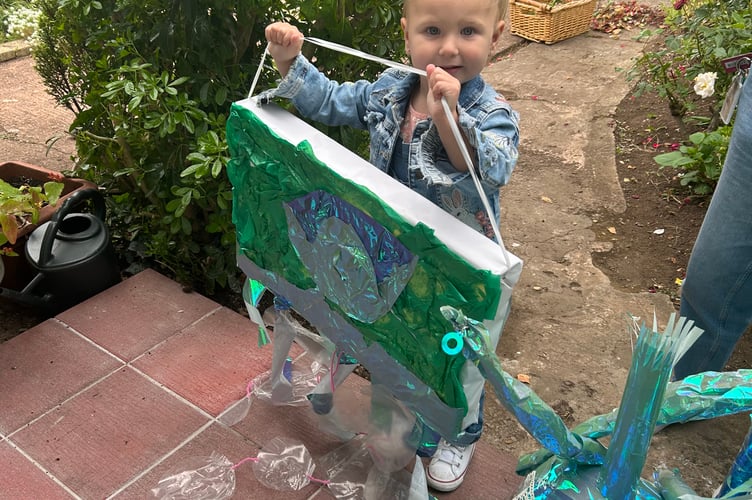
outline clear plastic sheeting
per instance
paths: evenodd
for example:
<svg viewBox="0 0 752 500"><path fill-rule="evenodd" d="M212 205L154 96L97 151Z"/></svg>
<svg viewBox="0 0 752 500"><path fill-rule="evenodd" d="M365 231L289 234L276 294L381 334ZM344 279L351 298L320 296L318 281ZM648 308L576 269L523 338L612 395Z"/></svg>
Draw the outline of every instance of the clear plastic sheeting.
<svg viewBox="0 0 752 500"><path fill-rule="evenodd" d="M381 499L428 500L429 496L422 462L416 460L412 475L404 468L391 472L384 471L375 466L364 435L359 435L320 458L318 468L305 445L293 439L285 437L276 437L265 444L255 457L248 457L234 465L225 457L217 453L206 459L193 458L185 470L163 478L152 492L155 497L165 500L223 500L232 497L235 489L235 470L246 462L251 462L255 478L266 488L279 491L295 491L303 489L312 482L325 484L335 498L356 500ZM322 477L314 477L315 472ZM261 499L266 497L259 493Z"/></svg>
<svg viewBox="0 0 752 500"><path fill-rule="evenodd" d="M411 474L404 469L391 473L386 472L374 467L369 471L365 486L365 500L382 500L386 499L395 500L412 500L410 486L412 478Z"/></svg>
<svg viewBox="0 0 752 500"><path fill-rule="evenodd" d="M360 435L319 459L319 468L325 471L328 478L328 489L335 498L352 500L381 499L428 500L429 496L422 462L417 458L411 474L404 468L391 472L383 471L376 466L367 447L367 436Z"/></svg>
<svg viewBox="0 0 752 500"><path fill-rule="evenodd" d="M264 285L257 281L252 279L246 279L242 291L242 296L248 313L251 320L258 325L259 331L258 342L259 348L269 343L269 337L260 312L258 307L261 297L266 289Z"/></svg>
<svg viewBox="0 0 752 500"><path fill-rule="evenodd" d="M254 400L259 400L280 406L304 406L309 404L308 395L312 392L323 377L328 378L328 369L306 354L294 360L286 358L281 367L282 375L289 384L289 391L285 392L286 399L275 397L273 386L273 380L278 380L272 376L271 370L262 373L249 382L245 397L233 403L220 415L219 420L226 425L234 425L246 418Z"/></svg>
<svg viewBox="0 0 752 500"><path fill-rule="evenodd" d="M284 379L289 381L290 387L289 397L285 399L275 398L273 390L272 376L270 371L265 372L253 379L251 393L252 397L269 402L276 405L295 406L304 406L308 404L308 396L318 383L320 378L328 376L328 369L305 355L295 360L284 359L283 370L289 370L288 375L283 375Z"/></svg>
<svg viewBox="0 0 752 500"><path fill-rule="evenodd" d="M275 335L273 346L273 359L271 369L262 373L249 382L245 397L229 405L220 417L220 421L227 425L233 425L245 419L255 398L278 405L303 406L309 404L311 393L332 391L332 387L338 385L355 368L354 359L343 363L337 360L336 366L332 367L334 345L325 338L314 333L305 328L294 318L289 310L283 308L274 312L271 319ZM293 342L304 348L304 353L293 360L287 355ZM349 362L351 366L339 366Z"/></svg>
<svg viewBox="0 0 752 500"><path fill-rule="evenodd" d="M367 445L373 459L378 469L385 472L394 472L404 468L416 455L418 445L417 436L412 435L416 420L416 416L388 394L385 388L377 385L372 388L372 397L371 426L368 434Z"/></svg>
<svg viewBox="0 0 752 500"><path fill-rule="evenodd" d="M156 487L151 490L154 497L163 500L222 500L231 498L235 489L235 473L231 463L228 458L215 452L209 457L195 457L187 464L185 469L161 479Z"/></svg>
<svg viewBox="0 0 752 500"><path fill-rule="evenodd" d="M314 410L319 429L323 432L336 437L343 441L347 441L368 432L370 426L371 410L370 406L362 404L362 400L370 400L371 386L367 385L355 387L349 383L340 387L332 395L332 409L326 413L318 413Z"/></svg>
<svg viewBox="0 0 752 500"><path fill-rule="evenodd" d="M327 474L329 491L338 499L358 500L365 498L365 489L369 471L374 467L374 463L366 446L366 435L359 435L325 455L318 460L319 468Z"/></svg>
<svg viewBox="0 0 752 500"><path fill-rule="evenodd" d="M276 490L300 490L310 483L315 467L312 457L303 444L284 437L275 437L264 446L257 456L253 464L253 470L258 481L267 487Z"/></svg>

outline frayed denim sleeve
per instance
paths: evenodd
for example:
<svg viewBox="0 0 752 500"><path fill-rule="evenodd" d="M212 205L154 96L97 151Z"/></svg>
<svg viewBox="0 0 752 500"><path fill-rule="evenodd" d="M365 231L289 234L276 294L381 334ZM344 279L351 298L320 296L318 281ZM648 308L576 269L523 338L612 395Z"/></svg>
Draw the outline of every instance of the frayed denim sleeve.
<svg viewBox="0 0 752 500"><path fill-rule="evenodd" d="M366 107L372 84L364 80L353 82L339 83L329 79L301 54L295 59L286 76L280 82L277 88L267 93L275 97L289 98L301 115L330 126L346 125L364 130L367 126L365 121Z"/></svg>
<svg viewBox="0 0 752 500"><path fill-rule="evenodd" d="M460 108L459 113L459 119L460 127L471 145L476 151L476 159L481 180L489 186L500 187L508 183L518 158L519 130L519 116L507 103L495 103L475 118Z"/></svg>

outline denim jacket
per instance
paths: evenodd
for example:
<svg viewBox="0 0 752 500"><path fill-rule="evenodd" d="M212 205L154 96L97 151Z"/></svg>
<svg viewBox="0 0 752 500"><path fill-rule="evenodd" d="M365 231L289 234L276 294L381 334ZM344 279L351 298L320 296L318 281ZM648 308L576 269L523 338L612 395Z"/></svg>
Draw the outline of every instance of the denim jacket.
<svg viewBox="0 0 752 500"><path fill-rule="evenodd" d="M367 129L370 134L370 162L384 172L389 172L391 160L396 147L402 147L400 130L414 87L419 84L419 76L402 70L388 68L375 82L361 81L341 83L330 80L303 56L299 55L278 87L262 94L261 98L279 97L290 98L301 115L330 126L348 125L360 129ZM498 225L499 219L499 188L507 183L517 161L519 137L518 115L502 97L478 76L462 85L458 103L459 125L476 154L475 160L483 189ZM418 122L409 146L407 186L488 237L494 238L493 230L470 172L459 172L451 165L436 128L429 119Z"/></svg>

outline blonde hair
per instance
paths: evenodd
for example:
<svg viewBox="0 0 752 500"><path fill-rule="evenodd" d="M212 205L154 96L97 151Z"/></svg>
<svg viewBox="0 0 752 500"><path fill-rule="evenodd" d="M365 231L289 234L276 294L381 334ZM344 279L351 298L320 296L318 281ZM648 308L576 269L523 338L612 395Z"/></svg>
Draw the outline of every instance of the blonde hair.
<svg viewBox="0 0 752 500"><path fill-rule="evenodd" d="M508 6L508 0L497 0L497 17L496 21L505 20L507 14ZM407 18L407 11L408 5L411 0L404 0L403 3L402 15Z"/></svg>

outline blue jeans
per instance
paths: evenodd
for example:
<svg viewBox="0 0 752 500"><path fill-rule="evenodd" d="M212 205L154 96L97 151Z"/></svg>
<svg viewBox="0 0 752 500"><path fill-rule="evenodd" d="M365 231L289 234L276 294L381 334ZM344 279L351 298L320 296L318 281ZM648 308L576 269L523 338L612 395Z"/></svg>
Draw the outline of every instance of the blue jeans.
<svg viewBox="0 0 752 500"><path fill-rule="evenodd" d="M721 175L691 254L682 290L680 314L694 321L704 332L675 367L674 378L681 379L692 374L708 371L723 371L738 341L752 321L752 78L748 77L743 87L728 151Z"/></svg>
<svg viewBox="0 0 752 500"><path fill-rule="evenodd" d="M418 425L414 431L421 433L416 454L421 457L432 457L436 451L441 435L426 425ZM479 402L479 406L478 421L469 425L462 433L461 437L455 444L462 446L467 446L479 440L481 436L484 422L483 417L485 394L485 389L481 394Z"/></svg>

